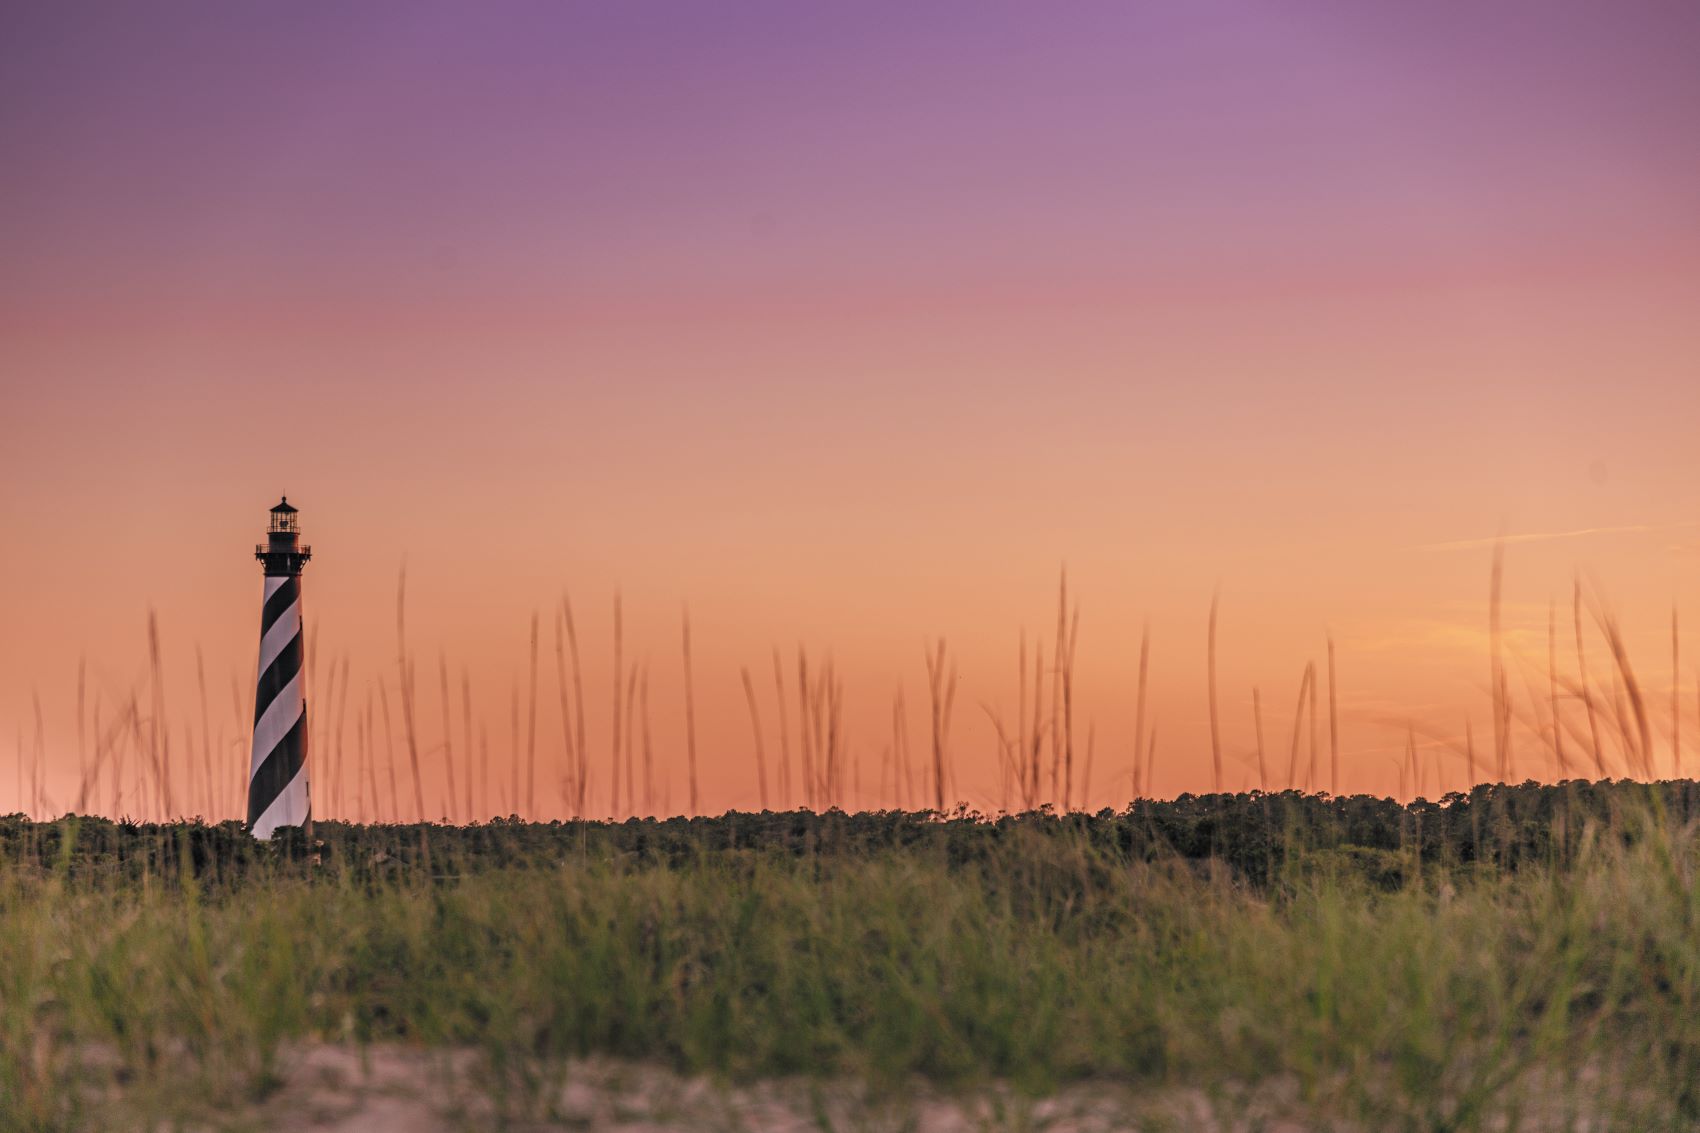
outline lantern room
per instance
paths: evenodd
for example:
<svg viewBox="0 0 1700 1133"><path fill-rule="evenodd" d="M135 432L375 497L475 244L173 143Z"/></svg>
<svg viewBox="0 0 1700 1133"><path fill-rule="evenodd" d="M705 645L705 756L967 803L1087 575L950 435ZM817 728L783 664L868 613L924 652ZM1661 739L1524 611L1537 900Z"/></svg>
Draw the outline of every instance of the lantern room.
<svg viewBox="0 0 1700 1133"><path fill-rule="evenodd" d="M302 566L311 556L311 548L301 545L298 509L288 503L287 497L283 497L278 504L271 508L267 533L267 542L256 547L255 556L264 564L267 576L299 575Z"/></svg>
<svg viewBox="0 0 1700 1133"><path fill-rule="evenodd" d="M289 504L285 495L270 511L270 524L268 528L268 534L289 533L298 533L298 509Z"/></svg>

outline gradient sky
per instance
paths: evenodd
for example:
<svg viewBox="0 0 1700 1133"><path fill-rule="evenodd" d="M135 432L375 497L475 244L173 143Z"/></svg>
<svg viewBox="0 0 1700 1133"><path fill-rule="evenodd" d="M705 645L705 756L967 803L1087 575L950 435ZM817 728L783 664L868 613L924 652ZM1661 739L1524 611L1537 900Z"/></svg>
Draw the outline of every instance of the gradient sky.
<svg viewBox="0 0 1700 1133"><path fill-rule="evenodd" d="M872 780L900 683L922 730L923 638L947 636L963 673L954 745L967 800L997 803L987 707L1013 713L1018 633L1049 635L1061 564L1082 604L1078 717L1097 727L1096 803L1125 795L1139 629L1150 620L1161 792L1210 786L1203 647L1211 592L1221 585L1222 716L1231 787L1250 782L1250 689L1263 688L1271 748L1283 746L1301 669L1338 638L1347 789L1393 791L1406 718L1448 735L1485 718L1487 543L1512 533L1507 558L1512 646L1542 654L1547 606L1582 570L1622 612L1648 684L1668 691L1671 603L1700 612L1700 67L1700 7L1688 2L1369 3L1363 0L1069 4L55 3L0 8L0 809L13 807L11 760L34 745L36 696L55 798L76 778L76 667L110 706L143 685L148 611L160 619L170 729L200 728L193 655L204 654L222 758L240 779L261 582L250 551L279 492L298 504L315 555L305 588L319 665L347 656L357 701L396 675L395 589L406 564L410 642L430 691L439 654L468 675L501 762L533 611L544 612L544 759L558 750L549 613L570 586L586 638L592 751L606 743L613 593L624 592L628 657L650 660L657 748L676 810L684 798L678 621L686 601L695 619L704 810L755 803L740 665L766 674L770 647L834 654L845 680L850 739Z"/></svg>

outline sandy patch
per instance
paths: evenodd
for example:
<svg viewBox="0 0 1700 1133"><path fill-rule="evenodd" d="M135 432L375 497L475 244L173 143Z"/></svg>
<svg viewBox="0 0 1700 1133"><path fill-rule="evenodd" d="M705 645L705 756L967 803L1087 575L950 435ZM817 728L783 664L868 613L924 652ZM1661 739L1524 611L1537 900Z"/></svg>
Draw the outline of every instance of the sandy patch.
<svg viewBox="0 0 1700 1133"><path fill-rule="evenodd" d="M1268 1097L1235 1118L1221 1117L1223 1106L1192 1090L1141 1094L1111 1086L1076 1086L1044 1099L1024 1098L996 1088L956 1098L921 1087L903 1097L872 1096L860 1088L794 1081L735 1087L684 1077L654 1067L583 1061L565 1066L563 1081L522 1082L502 1090L492 1067L469 1052L441 1053L382 1046L361 1050L326 1045L302 1049L286 1058L281 1086L233 1120L230 1127L293 1133L442 1133L500 1128L522 1133L562 1130L616 1133L798 1133L826 1129L886 1133L990 1133L997 1130L1084 1133L1137 1130L1201 1133L1304 1133L1310 1126L1278 1118Z"/></svg>

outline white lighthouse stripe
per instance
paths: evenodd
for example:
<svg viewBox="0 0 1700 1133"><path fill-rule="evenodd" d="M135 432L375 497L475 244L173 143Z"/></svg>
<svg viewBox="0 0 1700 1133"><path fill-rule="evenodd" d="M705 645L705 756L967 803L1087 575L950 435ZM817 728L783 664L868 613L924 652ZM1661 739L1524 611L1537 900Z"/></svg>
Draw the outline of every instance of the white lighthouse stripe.
<svg viewBox="0 0 1700 1133"><path fill-rule="evenodd" d="M289 581L291 576L273 576L269 575L264 578L264 590L263 601L270 599L277 590L285 583Z"/></svg>
<svg viewBox="0 0 1700 1133"><path fill-rule="evenodd" d="M263 636L260 651L258 673L264 674L293 637L301 632L301 604L298 598L273 624Z"/></svg>
<svg viewBox="0 0 1700 1133"><path fill-rule="evenodd" d="M301 826L309 819L308 779L304 765L291 781L253 824L252 835L260 840L269 839L277 828L284 826Z"/></svg>
<svg viewBox="0 0 1700 1133"><path fill-rule="evenodd" d="M297 673L279 692L257 722L254 729L250 771L250 779L257 772L265 759L290 730L304 711L301 674Z"/></svg>

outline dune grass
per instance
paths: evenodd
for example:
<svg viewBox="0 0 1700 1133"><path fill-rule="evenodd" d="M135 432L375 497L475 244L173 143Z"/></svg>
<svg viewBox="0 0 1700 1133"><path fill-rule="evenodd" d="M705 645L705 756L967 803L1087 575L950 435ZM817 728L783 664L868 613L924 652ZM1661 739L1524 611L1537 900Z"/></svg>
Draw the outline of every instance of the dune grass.
<svg viewBox="0 0 1700 1133"><path fill-rule="evenodd" d="M782 1078L854 1082L899 1099L920 1081L950 1092L998 1087L1033 1097L1079 1082L1110 1082L1139 1092L1187 1088L1360 1129L1614 1128L1692 1128L1700 1115L1700 840L1677 815L1694 792L1623 784L1566 798L1561 788L1506 789L1424 810L1375 801L1220 795L1093 817L1036 815L991 822L921 816L769 815L658 823L320 829L315 843L249 844L234 826L121 828L103 822L7 823L0 835L0 1130L209 1127L268 1092L305 1044L396 1045L472 1054L464 1082L511 1118L546 1119L575 1060L597 1055L735 1082Z"/></svg>

